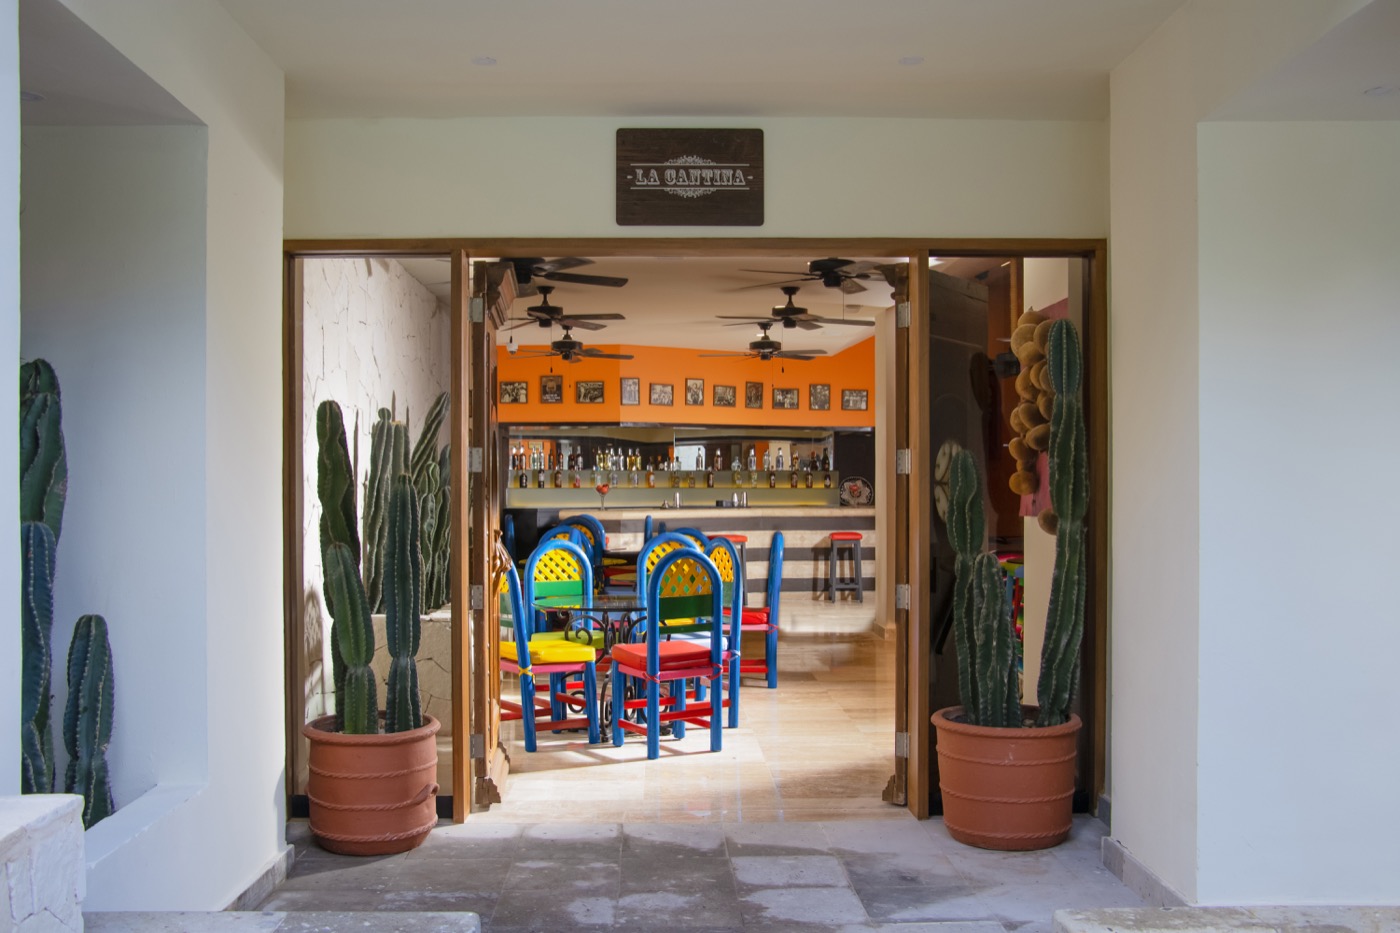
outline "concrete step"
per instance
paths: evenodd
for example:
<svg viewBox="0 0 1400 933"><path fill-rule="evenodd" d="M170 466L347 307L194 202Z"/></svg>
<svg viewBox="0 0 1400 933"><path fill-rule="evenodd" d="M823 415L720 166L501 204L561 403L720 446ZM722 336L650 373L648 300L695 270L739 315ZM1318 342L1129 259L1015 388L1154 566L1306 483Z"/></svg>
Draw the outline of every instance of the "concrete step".
<svg viewBox="0 0 1400 933"><path fill-rule="evenodd" d="M1334 933L1386 933L1400 929L1400 907L1301 906L1293 907L1272 906L1243 908L1166 907L1162 908L1109 908L1089 910L1061 910L1054 913L1054 933L1301 933L1307 931Z"/></svg>
<svg viewBox="0 0 1400 933"><path fill-rule="evenodd" d="M84 928L87 933L347 933L481 933L479 916L470 912L313 911L281 912L224 911L216 912L84 912Z"/></svg>

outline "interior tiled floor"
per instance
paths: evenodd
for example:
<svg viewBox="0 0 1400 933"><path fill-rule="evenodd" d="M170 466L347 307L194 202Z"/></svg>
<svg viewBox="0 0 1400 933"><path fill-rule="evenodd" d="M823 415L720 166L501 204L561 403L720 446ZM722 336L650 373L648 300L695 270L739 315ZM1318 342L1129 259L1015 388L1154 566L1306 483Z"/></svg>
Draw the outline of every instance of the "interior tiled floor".
<svg viewBox="0 0 1400 933"><path fill-rule="evenodd" d="M808 636L782 641L779 689L770 691L751 678L742 692L740 729L725 730L723 751L711 754L702 731L663 741L661 759L646 761L644 743L633 737L621 748L589 746L574 734L544 736L534 755L513 740L504 802L457 825L441 825L419 849L397 856L361 860L330 855L313 845L303 822L288 826L298 854L290 878L261 905L265 910L470 910L479 913L486 931L623 930L889 930L979 933L1049 931L1054 909L1142 905L1140 900L1098 862L1102 823L1079 816L1071 839L1054 850L998 854L953 843L938 820L921 822L879 799L893 766L893 649L877 636Z"/></svg>

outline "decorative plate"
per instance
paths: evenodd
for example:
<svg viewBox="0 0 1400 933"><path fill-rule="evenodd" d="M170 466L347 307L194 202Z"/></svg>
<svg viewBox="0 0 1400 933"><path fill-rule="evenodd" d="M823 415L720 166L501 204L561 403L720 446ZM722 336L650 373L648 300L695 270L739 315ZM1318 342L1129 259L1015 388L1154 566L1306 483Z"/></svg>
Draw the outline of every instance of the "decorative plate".
<svg viewBox="0 0 1400 933"><path fill-rule="evenodd" d="M841 506L868 506L873 504L873 488L867 480L861 477L852 477L841 480L840 498Z"/></svg>

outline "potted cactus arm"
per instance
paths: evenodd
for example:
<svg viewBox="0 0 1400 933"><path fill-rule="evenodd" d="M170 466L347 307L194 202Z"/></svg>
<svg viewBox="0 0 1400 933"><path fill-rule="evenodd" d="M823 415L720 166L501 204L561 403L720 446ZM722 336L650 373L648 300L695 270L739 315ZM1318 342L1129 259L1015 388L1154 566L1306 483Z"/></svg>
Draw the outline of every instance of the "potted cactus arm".
<svg viewBox="0 0 1400 933"><path fill-rule="evenodd" d="M318 407L318 494L322 507L320 527L326 604L332 618L332 642L334 676L337 699L337 725L347 734L377 733L377 686L370 664L374 648L373 630L359 567L359 542L356 530L354 488L340 405L328 400Z"/></svg>
<svg viewBox="0 0 1400 933"><path fill-rule="evenodd" d="M1083 634L1087 580L1085 560L1085 520L1088 502L1087 456L1083 410L1080 395L1082 361L1078 338L1073 323L1059 319L1050 328L1047 351L1047 367L1054 390L1048 457L1051 503L1057 517L1055 566L1049 602L1038 692L1040 709L1036 724L1046 726L1069 722L1071 701L1079 672L1080 649Z"/></svg>
<svg viewBox="0 0 1400 933"><path fill-rule="evenodd" d="M388 518L388 547L385 557L384 592L388 649L392 658L389 669L386 702L385 731L392 733L418 729L422 724L416 657L421 638L422 566L419 537L419 504L411 478L407 473L401 473L393 479Z"/></svg>
<svg viewBox="0 0 1400 933"><path fill-rule="evenodd" d="M65 791L84 797L83 820L85 828L90 828L114 811L106 751L111 742L114 704L113 670L106 622L102 616L89 614L81 617L77 623L69 649L67 671L69 693L63 721L64 744L69 756L65 782Z"/></svg>
<svg viewBox="0 0 1400 933"><path fill-rule="evenodd" d="M983 545L985 534L985 523L982 499L974 458L970 452L961 449L954 458L951 466L950 497L947 518L949 538L956 555L953 621L959 692L966 713L975 724L980 709L976 657L977 640L974 635L974 591L972 566Z"/></svg>
<svg viewBox="0 0 1400 933"><path fill-rule="evenodd" d="M976 646L975 658L979 708L975 722L981 725L1008 728L1019 727L1022 723L1019 689L1015 673L1015 640L1011 601L1007 593L1005 575L995 554L984 551L975 558L972 565L973 603L973 634Z"/></svg>
<svg viewBox="0 0 1400 933"><path fill-rule="evenodd" d="M22 718L21 745L22 793L51 793L53 789L53 741L49 721L52 616L53 612L53 581L56 545L52 530L42 522L33 521L22 524L22 683L21 696Z"/></svg>

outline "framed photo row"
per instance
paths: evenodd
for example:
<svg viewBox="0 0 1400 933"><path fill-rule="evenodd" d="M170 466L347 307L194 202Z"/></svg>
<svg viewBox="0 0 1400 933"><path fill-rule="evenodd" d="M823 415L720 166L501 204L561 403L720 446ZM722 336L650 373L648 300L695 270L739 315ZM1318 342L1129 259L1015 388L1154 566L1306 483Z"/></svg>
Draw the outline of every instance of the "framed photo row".
<svg viewBox="0 0 1400 933"><path fill-rule="evenodd" d="M528 383L524 381L501 381L499 385L499 400L501 404L528 404Z"/></svg>

